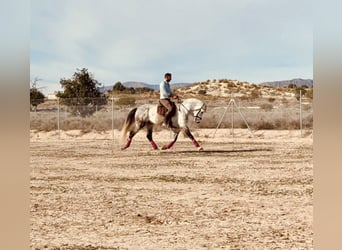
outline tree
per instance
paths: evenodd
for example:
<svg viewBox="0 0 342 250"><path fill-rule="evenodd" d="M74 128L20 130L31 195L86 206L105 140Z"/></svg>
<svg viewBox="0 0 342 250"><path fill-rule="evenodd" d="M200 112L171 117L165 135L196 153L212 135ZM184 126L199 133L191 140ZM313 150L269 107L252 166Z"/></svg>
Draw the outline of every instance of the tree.
<svg viewBox="0 0 342 250"><path fill-rule="evenodd" d="M296 91L295 96L297 100L300 100L300 93L301 95L301 96L305 96L307 91L307 88L306 88L302 86L296 89Z"/></svg>
<svg viewBox="0 0 342 250"><path fill-rule="evenodd" d="M31 89L30 87L30 103L33 110L36 110L38 105L44 102L44 98L45 98L44 94L37 89L32 87Z"/></svg>
<svg viewBox="0 0 342 250"><path fill-rule="evenodd" d="M86 68L78 69L73 75L71 79L66 79L64 78L59 81L63 89L64 87L64 92L58 92L56 96L61 98L60 103L66 105L70 107L71 111L74 115L78 115L85 116L93 114L96 110L107 103L107 99L104 95L100 93L99 88L100 84Z"/></svg>
<svg viewBox="0 0 342 250"><path fill-rule="evenodd" d="M309 90L305 93L305 97L310 98L308 99L313 99L313 88L312 88L308 89Z"/></svg>
<svg viewBox="0 0 342 250"><path fill-rule="evenodd" d="M126 87L119 81L120 82L116 82L112 89L114 91L122 91L126 89Z"/></svg>
<svg viewBox="0 0 342 250"><path fill-rule="evenodd" d="M288 86L288 88L295 89L297 88L296 84L292 83L291 82Z"/></svg>
<svg viewBox="0 0 342 250"><path fill-rule="evenodd" d="M30 98L31 110L37 111L37 106L45 101L45 97L43 93L39 91L39 89L37 86L37 82L41 80L43 80L36 77L31 82L30 94ZM40 87L43 88L45 87Z"/></svg>

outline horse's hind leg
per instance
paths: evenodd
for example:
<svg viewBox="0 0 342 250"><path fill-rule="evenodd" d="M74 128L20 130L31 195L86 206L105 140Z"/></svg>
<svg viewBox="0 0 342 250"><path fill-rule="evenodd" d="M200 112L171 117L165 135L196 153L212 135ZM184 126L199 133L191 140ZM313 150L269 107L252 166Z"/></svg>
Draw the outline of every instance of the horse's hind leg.
<svg viewBox="0 0 342 250"><path fill-rule="evenodd" d="M147 138L150 142L153 150L157 150L158 148L158 147L154 141L153 140L152 136L153 130L153 126L152 124L148 124L147 127L147 134L146 136Z"/></svg>
<svg viewBox="0 0 342 250"><path fill-rule="evenodd" d="M179 131L174 134L174 138L173 141L170 142L162 147L162 150L170 149L174 144L177 140L179 133Z"/></svg>
<svg viewBox="0 0 342 250"><path fill-rule="evenodd" d="M184 134L192 141L194 146L200 151L204 149L199 145L199 144L190 131L189 128L187 128L184 130Z"/></svg>
<svg viewBox="0 0 342 250"><path fill-rule="evenodd" d="M145 123L138 123L140 124L136 127L135 128L137 129L133 130L130 130L129 132L129 136L126 143L124 147L121 148L121 150L123 150L127 149L130 145L134 136L138 133L140 129L142 129L145 125Z"/></svg>

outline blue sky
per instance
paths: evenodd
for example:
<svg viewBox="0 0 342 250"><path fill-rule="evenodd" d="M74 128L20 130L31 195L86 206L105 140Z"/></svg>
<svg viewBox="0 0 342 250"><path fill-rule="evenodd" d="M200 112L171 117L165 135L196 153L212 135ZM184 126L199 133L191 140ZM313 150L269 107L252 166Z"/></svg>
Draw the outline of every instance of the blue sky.
<svg viewBox="0 0 342 250"><path fill-rule="evenodd" d="M124 1L114 0L31 0L30 75L32 80L36 77L43 79L37 83L44 93L52 93L56 90L61 90L59 82L61 78L70 78L77 68L88 68L97 80L107 86L119 81L140 81L155 84L161 81L165 72L173 72L173 82L192 82L223 78L259 83L264 81L283 80L297 78L313 78L313 14L312 1L304 0L239 0L185 0L181 1L161 0L128 0Z"/></svg>

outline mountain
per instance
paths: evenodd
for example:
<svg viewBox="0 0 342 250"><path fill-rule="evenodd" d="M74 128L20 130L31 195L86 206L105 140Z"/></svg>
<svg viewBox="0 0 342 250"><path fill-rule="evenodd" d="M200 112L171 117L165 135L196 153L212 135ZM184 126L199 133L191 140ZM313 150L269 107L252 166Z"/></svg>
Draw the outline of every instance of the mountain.
<svg viewBox="0 0 342 250"><path fill-rule="evenodd" d="M155 85L142 82L134 81L127 81L122 83L125 87L129 88L133 87L131 88L149 88L155 90L156 90L157 86L159 89L159 86Z"/></svg>
<svg viewBox="0 0 342 250"><path fill-rule="evenodd" d="M125 87L130 88L147 88L151 89L155 91L159 91L159 84L151 84L143 82L133 81L128 81L122 83ZM180 88L188 86L192 84L193 83L171 83L170 85L172 89L176 88ZM99 91L102 93L112 90L112 89L114 85L115 84L111 85L99 87Z"/></svg>
<svg viewBox="0 0 342 250"><path fill-rule="evenodd" d="M130 81L122 83L124 86L130 88L130 87L137 88L144 88L144 87L152 89L156 91L159 91L159 84L150 84L142 82ZM170 85L172 89L176 88L180 88L185 87L192 84L193 83L171 83Z"/></svg>
<svg viewBox="0 0 342 250"><path fill-rule="evenodd" d="M259 83L259 85L273 87L288 87L289 84L296 84L297 87L299 87L303 85L305 85L309 87L312 87L313 85L313 80L311 79L307 79L295 78L297 79L287 80L279 81L265 82Z"/></svg>

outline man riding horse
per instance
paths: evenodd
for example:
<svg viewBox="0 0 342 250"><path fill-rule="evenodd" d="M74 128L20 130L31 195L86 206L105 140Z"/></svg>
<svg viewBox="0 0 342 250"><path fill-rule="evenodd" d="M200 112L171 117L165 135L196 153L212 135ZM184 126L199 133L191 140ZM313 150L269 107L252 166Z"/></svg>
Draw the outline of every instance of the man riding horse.
<svg viewBox="0 0 342 250"><path fill-rule="evenodd" d="M177 95L173 93L170 87L170 82L172 78L172 77L171 73L165 73L164 78L164 82L163 80L160 84L160 103L168 110L165 114L165 123L167 127L172 128L173 128L172 119L171 119L173 115L173 107L175 107L175 105L173 104L171 99L180 99Z"/></svg>

